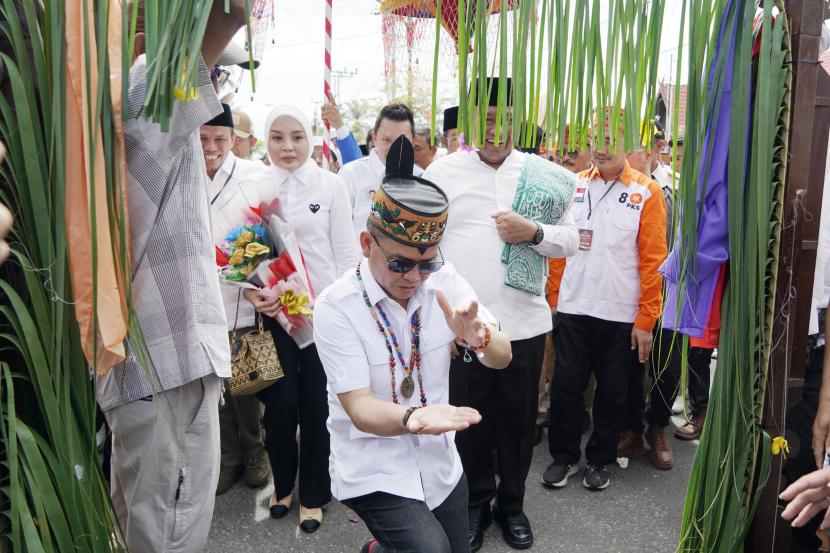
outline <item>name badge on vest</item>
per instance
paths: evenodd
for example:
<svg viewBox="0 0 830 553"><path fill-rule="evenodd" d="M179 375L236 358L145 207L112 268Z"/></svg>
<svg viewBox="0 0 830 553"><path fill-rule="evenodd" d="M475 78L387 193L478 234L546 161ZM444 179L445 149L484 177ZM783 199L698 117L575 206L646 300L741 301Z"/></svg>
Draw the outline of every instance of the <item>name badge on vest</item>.
<svg viewBox="0 0 830 553"><path fill-rule="evenodd" d="M593 230L589 229L578 229L579 239L579 250L584 251L590 251L592 243Z"/></svg>
<svg viewBox="0 0 830 553"><path fill-rule="evenodd" d="M581 187L577 186L574 197L573 202L577 203L581 203L585 201L584 200L587 189L586 187Z"/></svg>

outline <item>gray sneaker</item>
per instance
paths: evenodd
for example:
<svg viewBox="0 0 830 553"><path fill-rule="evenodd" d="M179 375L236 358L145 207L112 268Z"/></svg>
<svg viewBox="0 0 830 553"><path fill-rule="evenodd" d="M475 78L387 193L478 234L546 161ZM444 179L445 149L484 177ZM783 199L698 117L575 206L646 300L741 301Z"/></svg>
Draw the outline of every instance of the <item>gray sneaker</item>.
<svg viewBox="0 0 830 553"><path fill-rule="evenodd" d="M567 485L568 479L571 476L575 475L578 471L578 466L575 464L569 464L565 463L559 464L554 461L554 462L550 464L543 474L541 481L544 486L550 488L561 488Z"/></svg>
<svg viewBox="0 0 830 553"><path fill-rule="evenodd" d="M596 465L588 463L585 468L583 475L583 484L585 488L594 491L598 491L606 489L610 483L609 472L602 466Z"/></svg>

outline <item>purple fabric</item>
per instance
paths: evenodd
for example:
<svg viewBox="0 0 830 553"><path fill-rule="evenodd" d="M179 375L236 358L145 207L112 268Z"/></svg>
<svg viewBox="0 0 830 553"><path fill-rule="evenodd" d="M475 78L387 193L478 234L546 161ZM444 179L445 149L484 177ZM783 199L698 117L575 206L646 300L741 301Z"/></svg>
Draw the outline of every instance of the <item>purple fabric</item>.
<svg viewBox="0 0 830 553"><path fill-rule="evenodd" d="M666 297L663 321L663 327L694 337L702 338L713 302L720 266L729 258L728 212L727 194L728 188L728 155L730 139L730 116L733 67L737 26L741 20L740 7L735 17L724 74L720 76L723 90L718 111L706 121L706 132L703 147L704 154L712 146L710 164L707 172L705 154L700 162L697 207L703 202L703 208L698 225L697 267L688 266L684 269L681 265L680 246L675 246L660 270L666 280ZM724 16L716 46L717 50L721 49L727 22ZM715 64L713 64L709 77L708 95L714 94ZM678 283L685 270L685 280L682 301L678 302L679 292ZM733 3L729 1L724 13L729 13ZM676 244L682 239L678 231Z"/></svg>

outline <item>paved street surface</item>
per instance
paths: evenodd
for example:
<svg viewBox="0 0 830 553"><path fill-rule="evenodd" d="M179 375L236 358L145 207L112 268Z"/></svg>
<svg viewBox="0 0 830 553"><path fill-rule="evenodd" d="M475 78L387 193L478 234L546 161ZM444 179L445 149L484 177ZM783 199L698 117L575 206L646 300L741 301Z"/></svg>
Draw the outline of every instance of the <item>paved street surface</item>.
<svg viewBox="0 0 830 553"><path fill-rule="evenodd" d="M535 533L535 543L531 551L573 553L672 553L676 547L684 496L696 444L676 440L671 434L680 421L676 416L668 429L675 454L675 464L673 470L665 472L654 469L647 458L632 461L627 469L611 468L611 486L603 492L590 492L581 486L581 475L571 479L566 489L552 491L541 487L540 477L549 461L546 438L536 449L528 481L525 508ZM267 507L272 486L253 491L241 483L217 500L207 551L211 553L229 552L286 553L357 553L370 536L362 523L346 508L335 501L329 505L323 525L315 534L307 535L298 529L297 498L290 513L282 520L269 519ZM506 553L514 551L504 543L495 523L486 533L483 553Z"/></svg>

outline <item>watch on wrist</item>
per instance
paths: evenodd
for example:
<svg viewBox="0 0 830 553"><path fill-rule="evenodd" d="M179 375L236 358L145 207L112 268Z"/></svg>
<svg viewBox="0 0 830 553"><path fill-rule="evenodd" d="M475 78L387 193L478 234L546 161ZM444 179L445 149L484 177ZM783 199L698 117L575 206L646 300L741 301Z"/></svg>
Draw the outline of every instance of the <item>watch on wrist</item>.
<svg viewBox="0 0 830 553"><path fill-rule="evenodd" d="M537 245L541 243L544 237L544 230L542 226L537 222L536 223L537 229L531 241L531 245Z"/></svg>

